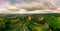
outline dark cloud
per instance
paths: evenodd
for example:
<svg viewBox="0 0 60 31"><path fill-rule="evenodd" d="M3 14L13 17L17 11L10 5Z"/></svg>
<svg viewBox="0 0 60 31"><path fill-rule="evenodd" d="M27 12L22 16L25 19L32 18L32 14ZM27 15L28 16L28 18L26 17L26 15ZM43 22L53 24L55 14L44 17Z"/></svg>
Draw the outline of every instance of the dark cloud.
<svg viewBox="0 0 60 31"><path fill-rule="evenodd" d="M25 1L21 0L10 0L8 1L12 4L23 3Z"/></svg>
<svg viewBox="0 0 60 31"><path fill-rule="evenodd" d="M24 2L37 2L39 0L24 0Z"/></svg>
<svg viewBox="0 0 60 31"><path fill-rule="evenodd" d="M34 2L41 2L39 3L44 2L46 1L44 0L10 0L8 1L12 4L21 3L25 2L29 3Z"/></svg>

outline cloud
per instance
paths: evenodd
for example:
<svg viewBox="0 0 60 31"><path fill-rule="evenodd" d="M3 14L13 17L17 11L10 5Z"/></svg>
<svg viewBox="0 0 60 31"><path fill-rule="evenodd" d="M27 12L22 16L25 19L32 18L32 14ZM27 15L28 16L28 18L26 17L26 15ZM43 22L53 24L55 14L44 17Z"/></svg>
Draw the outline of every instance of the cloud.
<svg viewBox="0 0 60 31"><path fill-rule="evenodd" d="M47 6L41 3L35 2L31 2L33 3L26 3L20 4L20 8L25 9L34 10L39 9L43 9L47 8Z"/></svg>
<svg viewBox="0 0 60 31"><path fill-rule="evenodd" d="M24 0L24 2L29 2L27 3L32 2L38 2L38 0Z"/></svg>
<svg viewBox="0 0 60 31"><path fill-rule="evenodd" d="M16 4L16 3L13 5L10 4L10 2L4 3L5 5L4 4L2 8L0 7L0 11L1 13L21 13L22 15L23 13L53 13L54 12L54 13L57 12L56 10L58 9L55 10L55 11L51 10L51 9L46 9L49 8L49 6L47 6L49 4L45 5L44 3L41 3L37 1L43 1L43 0L25 0L25 3L24 0L22 0L22 2L21 3L18 3ZM29 1L31 2L29 3ZM31 11L29 11L30 9ZM33 12L32 10L34 10ZM60 7L59 10L60 10ZM3 10L3 9L5 9ZM23 2L23 3L22 2Z"/></svg>

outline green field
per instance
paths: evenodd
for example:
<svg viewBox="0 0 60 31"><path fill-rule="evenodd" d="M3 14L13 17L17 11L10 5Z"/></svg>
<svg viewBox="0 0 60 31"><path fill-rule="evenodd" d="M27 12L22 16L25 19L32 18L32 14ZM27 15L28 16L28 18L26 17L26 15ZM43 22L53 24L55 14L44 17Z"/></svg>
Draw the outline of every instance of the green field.
<svg viewBox="0 0 60 31"><path fill-rule="evenodd" d="M46 14L0 14L0 31L60 31L60 14L54 13L50 13Z"/></svg>

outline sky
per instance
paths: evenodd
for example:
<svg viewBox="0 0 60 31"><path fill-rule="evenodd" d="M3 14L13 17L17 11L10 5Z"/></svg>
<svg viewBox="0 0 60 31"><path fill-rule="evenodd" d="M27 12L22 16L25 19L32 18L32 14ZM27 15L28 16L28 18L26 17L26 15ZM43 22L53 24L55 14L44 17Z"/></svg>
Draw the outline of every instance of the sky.
<svg viewBox="0 0 60 31"><path fill-rule="evenodd" d="M0 0L0 12L4 12L5 13L11 12L7 10L7 9L16 9L16 8L19 8L19 10L23 10L21 12L23 12L24 10L40 10L40 9L46 9L46 8L55 8L55 7L60 7L60 0L51 0L49 1L49 0L47 1L47 0ZM49 3L47 3L51 1L52 4ZM17 12L19 12L18 10ZM8 8L6 9L6 8ZM35 11L35 12L37 12ZM4 9L4 10L3 9Z"/></svg>
<svg viewBox="0 0 60 31"><path fill-rule="evenodd" d="M0 2L3 1L9 1L10 3L14 3L15 4L17 2L21 3L24 2L43 2L47 0L0 0ZM57 3L59 3L60 1L60 0L51 0Z"/></svg>
<svg viewBox="0 0 60 31"><path fill-rule="evenodd" d="M19 3L20 4L31 3L32 2L43 3L47 1L48 0L0 0L0 5L5 4L5 2L8 2L12 5ZM51 0L47 2L51 2L50 1L53 3L58 6L60 6L60 0Z"/></svg>

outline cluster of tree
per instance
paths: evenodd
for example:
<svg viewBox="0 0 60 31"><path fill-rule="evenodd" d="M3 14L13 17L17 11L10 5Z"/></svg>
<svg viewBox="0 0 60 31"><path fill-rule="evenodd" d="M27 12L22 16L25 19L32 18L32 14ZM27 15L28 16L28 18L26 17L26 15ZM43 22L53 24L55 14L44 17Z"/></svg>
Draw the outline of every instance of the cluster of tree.
<svg viewBox="0 0 60 31"><path fill-rule="evenodd" d="M11 15L13 14L9 15L0 15L0 31L59 31L60 29L60 17L58 13L58 15L54 14L48 14L40 15L42 14L38 15L39 14L31 15L27 15L23 16L19 15L15 14L17 15Z"/></svg>

